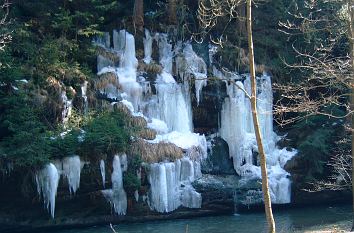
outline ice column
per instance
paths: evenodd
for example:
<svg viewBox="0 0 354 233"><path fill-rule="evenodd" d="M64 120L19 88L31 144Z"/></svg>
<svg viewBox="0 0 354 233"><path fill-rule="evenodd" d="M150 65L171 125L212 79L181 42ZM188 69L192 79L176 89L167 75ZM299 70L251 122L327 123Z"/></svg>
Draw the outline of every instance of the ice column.
<svg viewBox="0 0 354 233"><path fill-rule="evenodd" d="M158 107L160 115L161 120L165 121L170 131L189 132L192 130L190 126L192 121L189 115L186 103L181 90L181 86L177 84L172 75L166 72L162 72L158 77L156 86L158 102Z"/></svg>
<svg viewBox="0 0 354 233"><path fill-rule="evenodd" d="M71 115L72 109L72 100L69 100L67 96L65 91L64 90L61 94L61 99L63 103L62 118L63 123L69 122L68 121Z"/></svg>
<svg viewBox="0 0 354 233"><path fill-rule="evenodd" d="M136 79L137 75L136 69L138 64L135 53L135 40L133 35L123 30L118 31L120 32L114 31L114 48L121 56L119 67L116 71L118 78L120 86L121 84L122 89L126 94L125 96L128 101L132 103L135 111L137 112L139 111L140 103L142 96L142 88L139 84Z"/></svg>
<svg viewBox="0 0 354 233"><path fill-rule="evenodd" d="M112 185L112 189L106 190L102 190L103 194L110 203L112 206L115 212L119 215L124 215L126 214L127 206L127 197L123 187L123 170L121 160L123 160L123 164L124 162L124 156L122 156L116 155L115 157L114 155L113 166L113 172L111 177Z"/></svg>

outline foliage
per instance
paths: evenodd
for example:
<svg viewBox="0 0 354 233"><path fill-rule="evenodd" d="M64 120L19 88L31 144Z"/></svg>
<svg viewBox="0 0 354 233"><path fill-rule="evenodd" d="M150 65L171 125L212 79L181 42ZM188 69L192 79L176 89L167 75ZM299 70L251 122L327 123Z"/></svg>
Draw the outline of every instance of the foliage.
<svg viewBox="0 0 354 233"><path fill-rule="evenodd" d="M291 146L295 147L300 151L298 156L306 170L307 174L305 174L307 181L309 181L315 178L323 178L327 176L330 171L329 170L328 162L336 146L334 142L343 135L343 126L340 120L326 116L320 115L315 115L308 118L295 124L292 129L288 129L289 131L288 138L291 139Z"/></svg>
<svg viewBox="0 0 354 233"><path fill-rule="evenodd" d="M81 153L92 156L97 155L102 155L104 154L113 155L119 152L126 152L130 138L128 131L125 127L125 119L123 113L116 111L111 112L106 112L100 113L89 121L83 128L84 132L84 141L82 142L82 146Z"/></svg>
<svg viewBox="0 0 354 233"><path fill-rule="evenodd" d="M50 148L46 133L46 127L40 120L40 109L33 108L29 105L29 101L22 92L19 92L14 94L3 97L0 106L1 111L0 120L1 137L0 148L1 153L0 158L12 161L18 166L37 166L47 162L50 156Z"/></svg>
<svg viewBox="0 0 354 233"><path fill-rule="evenodd" d="M129 163L128 169L124 174L123 180L123 184L124 188L128 194L132 194L141 187L141 182L137 175L137 172L140 168L142 161L140 156L138 155L128 156L128 165Z"/></svg>
<svg viewBox="0 0 354 233"><path fill-rule="evenodd" d="M89 79L96 73L95 49L92 45L92 36L100 34L102 30L109 30L117 26L115 22L119 15L123 16L130 10L121 6L132 2L123 3L111 0L50 0L46 1L28 0L12 0L10 15L5 15L12 20L10 25L6 19L6 25L1 25L1 30L8 38L12 37L11 43L6 42L6 48L1 41L0 65L0 159L13 162L15 166L24 167L35 167L46 163L51 159L65 156L82 151L93 152L101 153L125 150L129 138L124 126L123 118L115 114L102 113L97 115L97 119L92 118L84 125L80 122L87 132L87 140L84 144L77 141L81 133L78 126L72 125L63 126L60 118L61 106L61 92L66 90L67 95L70 99L75 98L75 93L80 91L80 84ZM67 132L65 136L60 136L63 131ZM83 119L79 115L78 119ZM95 144L97 140L97 148Z"/></svg>

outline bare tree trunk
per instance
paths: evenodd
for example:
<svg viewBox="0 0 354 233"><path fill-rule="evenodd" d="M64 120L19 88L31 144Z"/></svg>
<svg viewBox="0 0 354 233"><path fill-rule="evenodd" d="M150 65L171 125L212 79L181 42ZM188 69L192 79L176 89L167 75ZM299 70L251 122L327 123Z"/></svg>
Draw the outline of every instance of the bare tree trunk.
<svg viewBox="0 0 354 233"><path fill-rule="evenodd" d="M172 25L176 25L177 23L177 0L168 0L168 15L169 23Z"/></svg>
<svg viewBox="0 0 354 233"><path fill-rule="evenodd" d="M134 6L134 10L133 19L135 26L139 31L143 31L144 23L144 7L143 0L135 0Z"/></svg>
<svg viewBox="0 0 354 233"><path fill-rule="evenodd" d="M250 68L251 88L251 105L253 120L254 129L256 137L260 159L261 170L262 180L262 189L264 197L264 201L267 223L268 221L269 233L275 233L275 222L273 216L269 191L268 178L267 173L265 152L264 151L258 117L256 102L256 79L255 75L254 54L253 46L252 29L252 18L251 14L252 0L247 0L247 31L248 35L249 57Z"/></svg>
<svg viewBox="0 0 354 233"><path fill-rule="evenodd" d="M348 13L349 17L349 34L350 48L352 68L353 74L354 72L354 25L353 27L354 19L354 11L353 7L354 3L353 4L352 0L347 0ZM352 133L351 146L352 152L351 150L352 160L352 195L353 201L352 199L353 209L353 214L352 218L353 222L351 231L354 232L354 181L354 114L352 114L351 119L351 129ZM352 83L351 89L350 108L352 112L354 109L354 83Z"/></svg>

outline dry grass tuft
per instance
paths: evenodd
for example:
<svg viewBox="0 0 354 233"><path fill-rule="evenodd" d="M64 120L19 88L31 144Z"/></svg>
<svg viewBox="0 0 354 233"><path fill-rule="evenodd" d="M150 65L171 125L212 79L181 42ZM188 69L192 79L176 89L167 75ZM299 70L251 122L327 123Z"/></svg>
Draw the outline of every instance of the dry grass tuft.
<svg viewBox="0 0 354 233"><path fill-rule="evenodd" d="M138 136L144 139L148 140L152 140L156 138L157 132L155 130L147 128L145 128L143 129L138 132Z"/></svg>
<svg viewBox="0 0 354 233"><path fill-rule="evenodd" d="M94 86L96 90L103 90L110 84L114 86L118 89L120 88L120 86L119 82L115 73L108 72L110 73L105 73L100 76L98 80L97 78L94 82Z"/></svg>
<svg viewBox="0 0 354 233"><path fill-rule="evenodd" d="M139 139L132 144L130 154L139 154L144 162L151 163L161 162L166 160L173 161L174 161L183 157L183 153L182 149L171 143L162 142L158 143L150 143L142 139Z"/></svg>
<svg viewBox="0 0 354 233"><path fill-rule="evenodd" d="M131 113L127 106L120 102L118 102L113 105L113 110L115 111L119 111L123 113L128 116L131 116Z"/></svg>
<svg viewBox="0 0 354 233"><path fill-rule="evenodd" d="M96 54L99 55L100 55L116 64L119 63L120 59L120 58L117 53L111 52L109 51L104 48L103 48L99 46L97 46L96 50Z"/></svg>
<svg viewBox="0 0 354 233"><path fill-rule="evenodd" d="M130 122L131 126L134 126L143 128L147 127L147 120L146 122L145 118L138 116L131 116L129 119L129 124Z"/></svg>
<svg viewBox="0 0 354 233"><path fill-rule="evenodd" d="M138 68L139 71L144 72L151 74L159 74L161 73L163 69L161 65L154 63L153 62L149 64L144 63L143 61L139 61Z"/></svg>

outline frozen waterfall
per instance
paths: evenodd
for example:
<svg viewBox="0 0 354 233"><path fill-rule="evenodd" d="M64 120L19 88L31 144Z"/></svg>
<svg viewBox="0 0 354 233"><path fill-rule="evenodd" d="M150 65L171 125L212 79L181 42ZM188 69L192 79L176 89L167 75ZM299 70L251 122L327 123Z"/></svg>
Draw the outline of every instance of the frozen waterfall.
<svg viewBox="0 0 354 233"><path fill-rule="evenodd" d="M232 83L227 85L227 92L228 96L223 103L221 114L221 120L220 135L228 142L230 155L233 159L234 167L237 173L245 179L254 178L261 178L258 159L256 155L258 151L257 144L254 133L249 99L245 95L244 90L250 93L250 77L237 76L234 80L235 84ZM269 176L269 181L271 198L273 203L290 203L290 193L291 183L288 177L290 174L286 172L283 168L287 160L296 154L296 150L289 151L285 149L280 149L275 146L278 137L273 130L273 116L272 112L273 102L273 95L272 91L271 80L268 75L264 74L257 79L257 110L259 114L259 119L264 146L265 150ZM239 81L245 78L243 83Z"/></svg>
<svg viewBox="0 0 354 233"><path fill-rule="evenodd" d="M202 195L195 191L191 184L197 177L195 174L195 170L200 171L200 165L187 157L181 159L174 162L155 163L150 165L149 181L151 185L151 188L149 196L149 204L152 209L162 213L165 212L170 212L176 209L180 206L191 208L200 208L202 200L201 196Z"/></svg>

